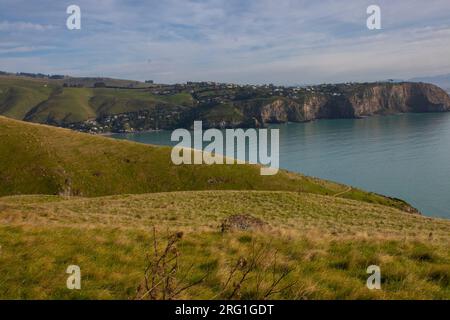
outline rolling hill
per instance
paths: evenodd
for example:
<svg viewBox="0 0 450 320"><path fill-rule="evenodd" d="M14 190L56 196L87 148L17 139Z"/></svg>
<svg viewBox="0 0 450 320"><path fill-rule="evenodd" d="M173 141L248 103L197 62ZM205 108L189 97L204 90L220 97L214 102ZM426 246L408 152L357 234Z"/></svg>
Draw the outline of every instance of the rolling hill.
<svg viewBox="0 0 450 320"><path fill-rule="evenodd" d="M401 200L393 199L353 188L349 190L347 186L283 171L274 176L260 176L259 167L250 165L215 165L209 166L187 165L176 166L172 164L169 147L157 147L75 132L71 130L13 120L0 116L0 171L2 175L0 182L0 196L23 194L38 194L80 196L88 197L109 195L190 190L280 190L315 193L329 195L341 194L340 196L399 208L414 213L413 208Z"/></svg>
<svg viewBox="0 0 450 320"><path fill-rule="evenodd" d="M0 76L0 114L14 119L60 126L92 120L102 116L146 111L157 113L157 107L162 108L165 113L193 106L193 99L189 94L183 93L166 96L157 96L145 89L131 89L126 87L110 88L78 87L64 87L60 80L27 78L29 77ZM112 84L120 85L120 81ZM87 86L92 83L86 82Z"/></svg>

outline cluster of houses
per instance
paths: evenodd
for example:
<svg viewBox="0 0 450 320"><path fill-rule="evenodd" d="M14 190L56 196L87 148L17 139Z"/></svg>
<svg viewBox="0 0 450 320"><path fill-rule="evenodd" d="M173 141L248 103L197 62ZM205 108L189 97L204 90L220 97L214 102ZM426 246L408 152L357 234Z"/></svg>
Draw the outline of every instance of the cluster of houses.
<svg viewBox="0 0 450 320"><path fill-rule="evenodd" d="M111 133L109 132L120 133L129 133L146 131L151 130L157 130L170 128L179 121L180 113L176 108L167 108L169 109L149 110L143 110L135 112L131 112L107 115L103 115L95 119L91 119L81 122L68 124L67 127L74 130L94 134Z"/></svg>
<svg viewBox="0 0 450 320"><path fill-rule="evenodd" d="M299 99L301 95L310 93L331 96L340 96L345 94L345 92L355 84L349 82L340 84L328 84L304 86L277 86L272 84L258 85L245 85L225 83L209 82L186 82L188 83L169 85L155 85L148 89L154 94L168 96L184 92L188 92L196 99L198 104L225 103L228 101L243 100L253 97L269 97L280 96L293 99Z"/></svg>

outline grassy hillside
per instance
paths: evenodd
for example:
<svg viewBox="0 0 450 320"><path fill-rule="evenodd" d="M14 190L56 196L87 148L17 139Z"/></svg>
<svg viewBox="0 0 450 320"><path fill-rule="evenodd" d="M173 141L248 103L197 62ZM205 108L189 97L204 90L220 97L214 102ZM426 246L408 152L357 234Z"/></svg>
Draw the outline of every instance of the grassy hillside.
<svg viewBox="0 0 450 320"><path fill-rule="evenodd" d="M174 287L181 288L200 282L176 295L175 299L265 299L450 299L450 221L407 214L394 208L335 197L292 192L254 191L199 191L68 199L56 196L17 196L0 198L0 298L27 299L57 298L68 299L132 299L143 296L136 292L144 280L145 270L154 255L153 231L156 235L158 252L162 253L170 235L177 234L178 241L171 251L176 252L178 265L172 279ZM221 230L223 220L232 215L249 215L260 222L245 230ZM81 290L67 290L65 269L72 264L80 266L82 275ZM382 290L369 290L366 286L367 277L366 268L374 264L381 268ZM235 286L247 270L249 275L236 291ZM282 278L272 291L273 281Z"/></svg>
<svg viewBox="0 0 450 320"><path fill-rule="evenodd" d="M176 106L187 107L193 107L194 101L189 93L182 93L164 96L157 96L144 89L135 89L97 88L87 87L77 88L63 87L63 80L38 79L9 76L0 76L0 114L14 119L40 123L45 123L62 126L72 123L82 122L106 114L110 115L147 110L153 111L156 106L162 106L169 109ZM68 83L74 82L93 86L94 78L89 78L84 81L74 78L72 82L68 80L64 81ZM121 85L120 79L116 82L107 83L111 85Z"/></svg>
<svg viewBox="0 0 450 320"><path fill-rule="evenodd" d="M46 194L53 195L64 194L78 196L97 196L128 193L142 193L187 190L223 189L228 190L281 190L325 194L394 206L406 210L410 209L407 203L338 184L282 171L275 176L261 176L259 167L248 165L217 165L207 166L187 165L177 166L173 165L170 156L171 149L167 147L157 147L74 132L70 130L23 122L0 117L0 171L2 175L0 182L0 195L29 194Z"/></svg>
<svg viewBox="0 0 450 320"><path fill-rule="evenodd" d="M0 196L22 194L43 194L54 195L63 194L75 196L95 196L190 190L280 190L330 195L396 207L405 210L412 210L405 202L366 192L343 185L282 171L274 176L260 176L260 167L248 165L187 165L177 166L173 165L170 156L171 149L167 147L157 147L74 132L70 130L23 122L0 117L0 170L1 174L0 185Z"/></svg>
<svg viewBox="0 0 450 320"><path fill-rule="evenodd" d="M174 105L193 106L193 100L191 96L183 93L170 96L156 96L148 92L141 90L136 90L101 88L92 89L93 98L91 101L91 106L98 115L103 114L117 114L127 112L133 112L145 110L153 110L156 105L163 105L167 107Z"/></svg>
<svg viewBox="0 0 450 320"><path fill-rule="evenodd" d="M59 88L54 90L47 100L37 105L28 112L24 120L41 123L61 124L85 121L87 119L91 119L96 117L96 112L90 105L90 100L93 96L92 89L84 88Z"/></svg>
<svg viewBox="0 0 450 320"><path fill-rule="evenodd" d="M22 120L31 109L48 99L55 87L55 85L51 85L48 81L38 80L25 80L18 78L6 77L0 76L0 114L13 118Z"/></svg>

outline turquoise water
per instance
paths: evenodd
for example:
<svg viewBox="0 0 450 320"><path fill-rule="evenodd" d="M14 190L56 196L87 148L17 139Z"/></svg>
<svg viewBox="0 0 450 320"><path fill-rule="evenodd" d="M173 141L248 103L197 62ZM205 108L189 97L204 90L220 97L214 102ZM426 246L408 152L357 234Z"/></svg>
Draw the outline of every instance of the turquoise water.
<svg viewBox="0 0 450 320"><path fill-rule="evenodd" d="M270 127L280 129L280 166L285 169L347 184L367 190L406 200L426 215L450 218L450 113L434 114L408 114L389 116L379 116L362 119L321 120L316 122L275 125ZM115 138L127 139L144 143L170 145L170 132L151 132L146 133L114 135Z"/></svg>

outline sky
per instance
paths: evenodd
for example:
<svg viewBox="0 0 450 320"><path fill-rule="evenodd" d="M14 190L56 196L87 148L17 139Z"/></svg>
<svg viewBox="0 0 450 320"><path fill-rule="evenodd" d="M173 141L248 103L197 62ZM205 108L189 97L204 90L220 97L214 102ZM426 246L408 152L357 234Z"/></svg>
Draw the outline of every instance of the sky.
<svg viewBox="0 0 450 320"><path fill-rule="evenodd" d="M391 79L405 79L450 73L450 0L370 0L185 0L101 0L41 1L0 0L0 70L11 72L30 72L79 76L99 76L141 80L153 80L159 83L173 83L189 81L210 81L259 84L268 83L288 85L356 81L371 81ZM377 4L381 9L381 30L369 30L366 25L368 5ZM81 10L81 30L68 30L65 23L69 15L65 12L69 5L78 5Z"/></svg>

